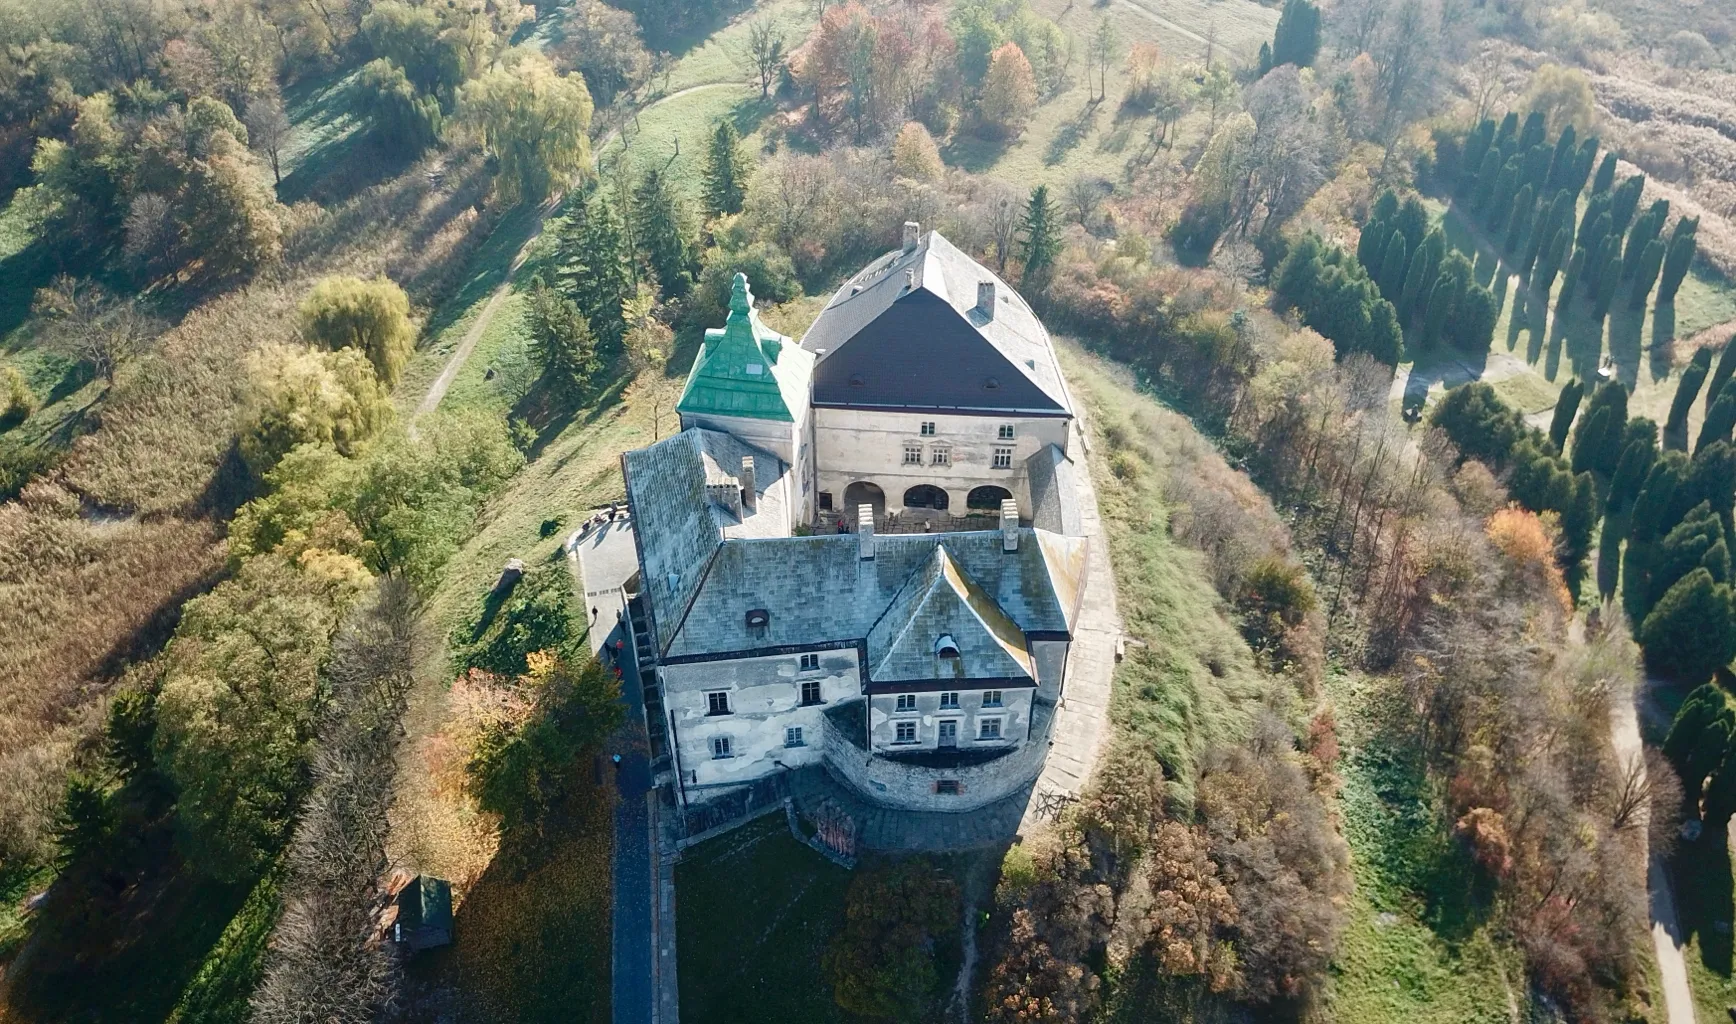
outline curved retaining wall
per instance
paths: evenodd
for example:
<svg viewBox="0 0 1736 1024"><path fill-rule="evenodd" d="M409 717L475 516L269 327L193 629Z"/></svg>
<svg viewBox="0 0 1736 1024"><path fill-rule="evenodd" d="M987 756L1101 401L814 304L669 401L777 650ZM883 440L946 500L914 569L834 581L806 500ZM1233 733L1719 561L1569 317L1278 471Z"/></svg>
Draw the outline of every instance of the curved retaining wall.
<svg viewBox="0 0 1736 1024"><path fill-rule="evenodd" d="M824 760L831 772L875 804L906 810L959 812L975 810L1010 795L1034 782L1042 768L1050 745L1049 728L1053 715L1049 710L1029 741L1005 756L986 763L966 767L936 768L913 765L870 755L840 732L827 716L824 728ZM962 790L956 795L936 793L936 783L942 780L955 780Z"/></svg>

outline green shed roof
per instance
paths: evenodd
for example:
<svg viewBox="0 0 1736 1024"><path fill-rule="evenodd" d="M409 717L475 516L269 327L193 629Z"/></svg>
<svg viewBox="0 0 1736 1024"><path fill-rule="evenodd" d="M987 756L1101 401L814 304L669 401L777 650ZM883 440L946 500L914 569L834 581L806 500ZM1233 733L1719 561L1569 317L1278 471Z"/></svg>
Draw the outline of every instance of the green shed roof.
<svg viewBox="0 0 1736 1024"><path fill-rule="evenodd" d="M805 405L814 356L763 324L753 307L753 297L745 275L738 273L734 278L728 318L723 329L708 329L676 409L681 413L741 417L793 422L796 410Z"/></svg>

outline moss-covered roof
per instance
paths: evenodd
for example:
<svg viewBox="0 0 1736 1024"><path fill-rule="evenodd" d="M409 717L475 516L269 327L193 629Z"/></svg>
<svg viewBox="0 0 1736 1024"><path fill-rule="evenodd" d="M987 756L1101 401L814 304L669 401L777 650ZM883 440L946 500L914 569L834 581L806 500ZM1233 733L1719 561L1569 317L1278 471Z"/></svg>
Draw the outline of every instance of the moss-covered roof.
<svg viewBox="0 0 1736 1024"><path fill-rule="evenodd" d="M738 273L734 278L728 318L723 328L708 329L676 409L683 414L726 416L795 422L797 411L805 405L814 356L763 324L753 306L753 297L745 275Z"/></svg>

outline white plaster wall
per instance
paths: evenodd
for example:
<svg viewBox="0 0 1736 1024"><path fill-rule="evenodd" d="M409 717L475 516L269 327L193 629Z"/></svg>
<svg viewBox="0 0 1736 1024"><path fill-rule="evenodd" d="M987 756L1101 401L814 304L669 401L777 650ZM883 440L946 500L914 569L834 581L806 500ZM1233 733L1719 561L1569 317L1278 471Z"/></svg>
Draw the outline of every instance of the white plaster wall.
<svg viewBox="0 0 1736 1024"><path fill-rule="evenodd" d="M1040 735L987 764L950 768L931 768L902 764L867 754L827 723L824 736L825 759L829 769L870 800L883 805L913 810L962 812L973 810L1005 797L1033 783L1041 770L1049 749L1047 725L1042 727ZM950 780L962 786L962 792L944 795L936 792L937 781Z"/></svg>
<svg viewBox="0 0 1736 1024"><path fill-rule="evenodd" d="M1050 443L1067 450L1069 421L1063 418L1022 418L1004 415L982 416L934 413L907 413L821 408L812 410L815 443L816 489L832 493L835 510L842 511L847 484L859 481L873 482L885 491L888 511L902 509L905 490L921 483L945 488L950 497L949 513L964 514L968 492L979 485L998 485L1012 493L1027 517L1031 504L1024 467L1025 460ZM924 465L903 465L903 450L906 442L924 445ZM950 466L929 465L929 449L940 442L952 449ZM1014 449L1011 469L993 469L993 449L1010 445ZM1015 435L1011 443L998 439L999 426L1011 422ZM926 438L919 433L922 422L935 422L937 433Z"/></svg>
<svg viewBox="0 0 1736 1024"><path fill-rule="evenodd" d="M870 744L873 750L899 751L932 750L938 747L939 722L943 720L959 721L958 750L977 750L1016 745L1024 740L1028 731L1032 688L1002 690L1002 708L982 707L983 690L961 691L958 710L941 710L939 692L916 694L916 712L896 712L896 694L876 694L869 697ZM998 741L977 741L979 719L987 717L1002 718L1002 739ZM896 722L914 719L918 723L916 743L895 743Z"/></svg>
<svg viewBox="0 0 1736 1024"><path fill-rule="evenodd" d="M799 654L793 654L699 663L661 666L665 705L671 715L679 764L689 785L706 786L746 782L779 769L774 761L793 767L820 761L824 707L860 696L860 678L855 648L820 651L820 670L799 672ZM708 716L708 693L716 689L729 692L732 715ZM800 682L820 680L823 705L800 706ZM712 758L711 739L722 734L731 738L734 756L726 759ZM785 747L785 728L800 725L804 730L805 747Z"/></svg>
<svg viewBox="0 0 1736 1024"><path fill-rule="evenodd" d="M1036 667L1039 692L1052 702L1058 700L1063 690L1068 641L1030 641L1029 645Z"/></svg>

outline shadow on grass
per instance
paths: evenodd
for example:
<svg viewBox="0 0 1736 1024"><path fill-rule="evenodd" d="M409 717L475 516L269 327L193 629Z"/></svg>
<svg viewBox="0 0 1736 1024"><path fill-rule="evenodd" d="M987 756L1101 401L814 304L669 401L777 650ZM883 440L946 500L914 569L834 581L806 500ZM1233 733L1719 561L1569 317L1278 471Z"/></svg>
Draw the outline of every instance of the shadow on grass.
<svg viewBox="0 0 1736 1024"><path fill-rule="evenodd" d="M369 188L397 176L420 156L408 149L393 149L380 145L365 125L360 125L320 145L304 157L278 185L277 192L281 202L288 204L304 200L312 200L326 207L341 203Z"/></svg>
<svg viewBox="0 0 1736 1024"><path fill-rule="evenodd" d="M1733 942L1731 925L1733 890L1731 866L1726 829L1708 827L1696 842L1681 845L1671 864L1673 887L1677 897L1678 920L1683 943L1697 936L1702 962L1706 968L1726 980L1731 978L1733 970Z"/></svg>
<svg viewBox="0 0 1736 1024"><path fill-rule="evenodd" d="M1047 167L1061 163L1071 151L1079 145L1094 127L1100 105L1099 101L1092 100L1086 102L1077 114L1061 123L1045 151L1044 162Z"/></svg>
<svg viewBox="0 0 1736 1024"><path fill-rule="evenodd" d="M1564 333L1564 352L1571 366L1573 375L1589 381L1600 365L1604 344L1604 323L1588 314L1584 306L1571 302L1567 310L1558 310L1557 322Z"/></svg>
<svg viewBox="0 0 1736 1024"><path fill-rule="evenodd" d="M1648 349L1650 355L1649 366L1654 383L1667 378L1673 369L1674 343L1677 337L1676 310L1674 300L1656 306L1653 313L1652 341Z"/></svg>
<svg viewBox="0 0 1736 1024"><path fill-rule="evenodd" d="M1644 310L1631 310L1624 299L1616 306L1612 307L1608 317L1609 325L1609 354L1616 368L1618 379L1631 390L1637 385L1642 357L1642 336L1645 319Z"/></svg>
<svg viewBox="0 0 1736 1024"><path fill-rule="evenodd" d="M454 295L431 316L424 329L424 338L431 340L439 337L507 279L513 260L526 241L533 237L538 228L538 205L525 201L505 214L475 258L475 270Z"/></svg>
<svg viewBox="0 0 1736 1024"><path fill-rule="evenodd" d="M664 53L678 59L697 47L722 28L737 14L753 6L753 0L684 0L686 2L643 5L639 20L645 44L651 51Z"/></svg>
<svg viewBox="0 0 1736 1024"><path fill-rule="evenodd" d="M993 167L1000 159L1009 147L1011 140L1002 138L988 138L962 131L955 135L952 141L940 151L945 164L973 173L983 173Z"/></svg>

